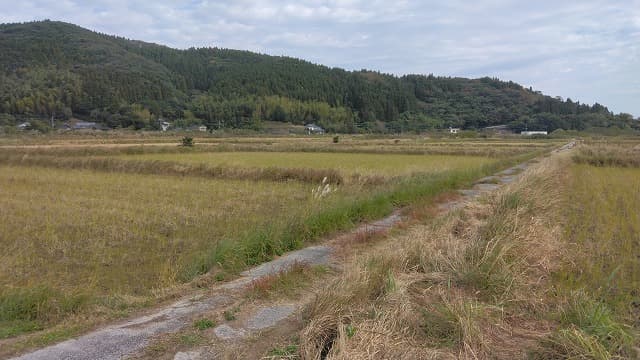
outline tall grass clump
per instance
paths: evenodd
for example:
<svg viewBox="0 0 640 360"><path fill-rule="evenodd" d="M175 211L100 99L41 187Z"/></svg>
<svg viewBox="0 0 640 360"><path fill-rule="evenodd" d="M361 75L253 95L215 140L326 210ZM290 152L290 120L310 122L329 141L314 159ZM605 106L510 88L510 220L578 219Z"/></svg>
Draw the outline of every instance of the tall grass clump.
<svg viewBox="0 0 640 360"><path fill-rule="evenodd" d="M613 353L626 349L628 350L632 344L633 339L629 332L630 328L622 324L615 320L615 316L608 306L602 302L589 296L583 292L574 292L566 305L560 310L560 320L563 325L574 326L591 336L595 336L604 347Z"/></svg>
<svg viewBox="0 0 640 360"><path fill-rule="evenodd" d="M511 298L513 287L518 285L520 273L528 265L519 259L519 253L523 250L520 243L513 237L517 236L517 219L526 209L520 193L512 192L499 196L489 217L475 240L467 249L464 256L464 261L460 266L460 283L477 289L481 295L490 297L496 302Z"/></svg>
<svg viewBox="0 0 640 360"><path fill-rule="evenodd" d="M564 359L579 358L600 359L633 358L639 355L634 348L634 339L632 328L617 321L616 317L606 304L581 291L572 293L572 297L560 308L559 318L561 326L550 335L541 341L541 347L532 353L532 357L536 359Z"/></svg>
<svg viewBox="0 0 640 360"><path fill-rule="evenodd" d="M17 335L21 333L41 329L45 326L67 315L78 312L88 305L89 299L86 295L77 295L73 296L65 295L44 285L30 287L14 288L4 287L0 289L0 339Z"/></svg>

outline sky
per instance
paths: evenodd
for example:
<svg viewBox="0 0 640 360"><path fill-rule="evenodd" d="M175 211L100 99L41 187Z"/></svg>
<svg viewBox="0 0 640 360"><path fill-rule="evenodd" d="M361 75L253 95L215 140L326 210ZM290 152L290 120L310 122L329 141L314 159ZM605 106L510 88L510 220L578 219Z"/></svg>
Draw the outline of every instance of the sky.
<svg viewBox="0 0 640 360"><path fill-rule="evenodd" d="M247 50L273 55L284 55L304 59L315 63L352 70L368 69L395 74L428 74L474 78L488 76L516 82L547 94L590 104L598 102L616 113L625 112L640 118L640 0L577 1L569 0L510 1L504 0L448 1L314 0L283 1L267 0L191 0L183 1L161 0L0 0L0 23L18 22L48 19L73 23L92 30L165 45L176 48L203 47L218 47Z"/></svg>

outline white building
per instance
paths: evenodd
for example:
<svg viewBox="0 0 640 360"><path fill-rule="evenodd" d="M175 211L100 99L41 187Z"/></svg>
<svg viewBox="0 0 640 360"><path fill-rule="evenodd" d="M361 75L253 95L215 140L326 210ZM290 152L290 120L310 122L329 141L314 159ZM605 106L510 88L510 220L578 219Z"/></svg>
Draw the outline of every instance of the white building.
<svg viewBox="0 0 640 360"><path fill-rule="evenodd" d="M522 131L520 134L523 136L540 135L546 135L549 133L546 131Z"/></svg>

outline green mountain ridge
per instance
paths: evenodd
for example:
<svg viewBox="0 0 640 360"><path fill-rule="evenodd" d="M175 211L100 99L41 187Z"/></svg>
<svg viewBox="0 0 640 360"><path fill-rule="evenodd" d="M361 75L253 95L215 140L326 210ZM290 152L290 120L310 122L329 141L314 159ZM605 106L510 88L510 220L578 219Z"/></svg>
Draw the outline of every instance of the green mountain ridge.
<svg viewBox="0 0 640 360"><path fill-rule="evenodd" d="M265 120L303 124L312 121L334 132L387 132L422 131L435 128L456 127L475 129L497 125L507 125L514 130L581 130L591 127L637 128L638 124L629 114L614 114L600 104L589 105L547 96L514 83L491 78L469 79L417 75L395 76L367 70L354 71L332 68L293 58L264 55L246 51L216 48L192 48L184 50L94 32L71 24L49 20L0 26L0 125L10 125L33 118L64 120L73 117L99 122L111 127L158 128L157 118L173 120L178 125L206 124L211 128L251 128L259 130Z"/></svg>

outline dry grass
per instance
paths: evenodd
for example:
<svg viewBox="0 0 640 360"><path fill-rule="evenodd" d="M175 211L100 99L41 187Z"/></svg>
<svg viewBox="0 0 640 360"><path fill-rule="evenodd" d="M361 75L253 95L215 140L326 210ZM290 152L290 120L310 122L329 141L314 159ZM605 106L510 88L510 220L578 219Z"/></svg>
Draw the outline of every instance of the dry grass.
<svg viewBox="0 0 640 360"><path fill-rule="evenodd" d="M225 168L252 168L305 169L319 171L337 171L341 179L347 179L351 182L362 182L367 183L379 177L385 178L406 176L419 173L433 173L467 168L492 163L493 159L482 157L456 156L436 156L422 155L346 153L292 152L212 152L210 153L175 154L150 154L126 156L125 159L164 161L185 164L202 164L210 167Z"/></svg>
<svg viewBox="0 0 640 360"><path fill-rule="evenodd" d="M307 167L302 168L298 167L285 168L277 167L257 167L213 166L206 164L175 161L143 159L133 160L119 158L90 156L86 157L75 156L63 157L44 155L19 155L7 153L0 156L0 164L19 166L36 166L69 169L79 169L136 174L183 176L193 176L217 179L266 181L287 181L294 180L303 182L320 183L326 178L331 184L343 184L343 177L336 169L319 169ZM380 183L384 180L373 177L364 180L371 183ZM187 157L189 155L172 155L176 158Z"/></svg>
<svg viewBox="0 0 640 360"><path fill-rule="evenodd" d="M182 136L169 134L159 137L155 134L131 136L115 136L108 134L93 134L98 136L89 138L85 136L57 137L53 136L43 137L26 137L14 139L0 139L0 149L27 152L33 155L53 155L57 156L133 154L215 152L219 151L284 152L363 153L378 154L448 155L496 157L506 157L548 150L562 143L556 140L535 140L517 138L503 139L433 139L419 136L409 137L389 137L341 136L339 144L333 143L330 137L199 137L193 138L196 146L192 148L177 147Z"/></svg>
<svg viewBox="0 0 640 360"><path fill-rule="evenodd" d="M623 142L610 142L608 143L599 143L587 146L582 146L577 154L573 158L576 163L586 164L602 167L640 167L640 142L635 143Z"/></svg>
<svg viewBox="0 0 640 360"><path fill-rule="evenodd" d="M355 222L380 217L390 212L394 207L430 197L493 171L500 162L455 172L436 173L427 177L412 177L392 187L375 190L361 186L340 186L328 196L321 199L313 198L311 190L317 186L298 182L269 182L250 180L215 180L190 176L173 177L144 175L113 171L100 172L16 166L4 166L0 178L4 201L0 211L3 217L1 242L8 251L2 254L0 306L9 314L2 319L3 337L48 327L73 314L94 312L98 306L101 313L121 315L138 306L152 303L159 297L173 293L172 288L212 269L229 273L263 262L321 236L353 226ZM208 283L197 280L194 285Z"/></svg>
<svg viewBox="0 0 640 360"><path fill-rule="evenodd" d="M297 262L286 269L275 274L264 276L250 283L246 292L247 297L255 299L268 299L275 296L282 297L293 297L297 295L300 289L305 287L313 281L318 279L329 272L328 268L324 266L310 266L306 264Z"/></svg>
<svg viewBox="0 0 640 360"><path fill-rule="evenodd" d="M276 225L290 219L332 204L332 199L313 201L309 186L295 183L258 183L251 181L216 181L189 177L179 178L38 168L12 167L2 166L0 170L0 198L2 196L0 236L0 337L4 338L50 326L76 314L93 314L97 319L106 316L121 316L141 305L150 305L156 298L171 294L170 290L191 277L194 260L211 250L221 241L241 240L265 224ZM222 262L230 259L217 252L212 258ZM243 255L231 246L234 255Z"/></svg>
<svg viewBox="0 0 640 360"><path fill-rule="evenodd" d="M105 174L82 171L67 171L41 168L3 167L0 176L3 205L0 210L3 219L1 233L4 250L0 264L0 284L15 286L30 286L37 282L60 288L72 287L75 283L85 289L91 288L103 294L146 294L150 290L173 285L186 258L210 246L216 239L240 237L248 230L272 219L271 214L276 212L285 217L307 209L316 202L311 201L309 187L297 184L257 183L249 181L214 181L196 178L155 177L123 174Z"/></svg>
<svg viewBox="0 0 640 360"><path fill-rule="evenodd" d="M534 348L539 338L548 333L548 325L539 319L539 313L550 310L546 300L549 289L548 277L556 267L564 247L556 240L560 229L549 214L558 211L561 178L557 176L567 160L548 159L527 172L524 178L488 200L484 205L477 205L426 224L411 228L407 234L390 240L366 260L359 261L346 270L340 279L324 288L307 310L308 322L302 333L300 353L304 359L330 358L341 359L392 358L499 358L510 359L524 356L528 348Z"/></svg>
<svg viewBox="0 0 640 360"><path fill-rule="evenodd" d="M331 233L351 227L356 223L388 214L393 208L430 198L492 172L515 159L448 157L445 163L427 155L420 164L420 156L395 154L381 157L381 163L367 162L373 177L378 169L386 179L394 172L405 175L419 172L424 174L399 178L397 182L376 187L369 184L342 184L326 198L314 199L311 192L325 176L337 183L342 171L331 168L276 169L267 167L235 168L224 166L215 169L204 165L99 157L82 143L76 148L21 150L11 149L0 153L0 195L4 199L0 208L0 244L4 250L0 256L0 337L4 338L44 328L49 329L41 336L55 340L69 336L72 325L91 326L92 319L104 320L127 315L130 311L187 290L183 283L214 268L217 274L192 282L193 287L206 284ZM374 260L368 268L370 286L360 292L371 300L396 287L393 267L385 261L377 265ZM268 139L239 139L245 145L267 147ZM372 139L364 146L396 146L395 141ZM351 156L355 159L371 158L371 154L341 154L337 158L344 160ZM384 234L365 234L355 240L368 243ZM320 153L295 153L298 159L316 159ZM120 150L105 150L104 155L121 154ZM291 147L291 140L277 141L284 147ZM292 142L301 145L308 139L302 138ZM412 168L414 160L423 167ZM232 140L224 139L226 145L234 144ZM359 145L346 140L354 149ZM242 153L247 158L257 153ZM275 281L267 287L280 285ZM192 156L187 153L172 156Z"/></svg>
<svg viewBox="0 0 640 360"><path fill-rule="evenodd" d="M557 296L557 317L560 323L559 329L543 341L541 351L535 354L537 358L586 358L609 359L636 358L640 357L640 267L638 262L640 225L640 169L619 167L622 163L627 163L628 155L621 144L621 150L608 153L615 159L607 164L617 167L605 167L601 162L597 167L583 164L575 165L570 169L571 180L565 196L566 200L564 235L572 256L563 262L563 267L554 274L554 286Z"/></svg>
<svg viewBox="0 0 640 360"><path fill-rule="evenodd" d="M406 235L392 238L365 260L354 263L339 280L327 286L307 310L308 321L301 337L300 355L308 359L423 358L508 359L519 358L552 359L619 359L640 357L638 329L638 250L640 187L637 169L592 167L584 165L572 166L568 155L557 155L543 161L526 172L524 177L485 201L426 224L411 228Z"/></svg>

